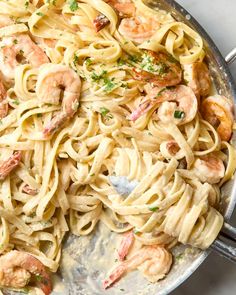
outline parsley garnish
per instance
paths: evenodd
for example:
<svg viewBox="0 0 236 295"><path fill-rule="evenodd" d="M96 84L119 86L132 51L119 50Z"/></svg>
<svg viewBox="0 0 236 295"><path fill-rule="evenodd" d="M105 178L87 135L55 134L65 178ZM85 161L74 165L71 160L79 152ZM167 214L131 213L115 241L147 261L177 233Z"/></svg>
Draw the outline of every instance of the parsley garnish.
<svg viewBox="0 0 236 295"><path fill-rule="evenodd" d="M133 230L134 234L138 234L140 232L136 229Z"/></svg>
<svg viewBox="0 0 236 295"><path fill-rule="evenodd" d="M87 58L85 61L86 65L88 66L92 64L92 62L91 58Z"/></svg>
<svg viewBox="0 0 236 295"><path fill-rule="evenodd" d="M178 111L178 110L174 112L174 118L179 119L181 119L185 117L185 113L182 111Z"/></svg>
<svg viewBox="0 0 236 295"><path fill-rule="evenodd" d="M182 259L184 255L182 254L184 253L181 253L176 256L176 260L178 260Z"/></svg>
<svg viewBox="0 0 236 295"><path fill-rule="evenodd" d="M24 4L26 9L27 9L29 5L29 1L26 1L25 4Z"/></svg>
<svg viewBox="0 0 236 295"><path fill-rule="evenodd" d="M110 112L107 108L103 107L101 107L100 110L101 115L104 117Z"/></svg>
<svg viewBox="0 0 236 295"><path fill-rule="evenodd" d="M119 66L122 66L126 64L125 60L124 60L120 58L119 58L117 62L118 67Z"/></svg>
<svg viewBox="0 0 236 295"><path fill-rule="evenodd" d="M73 63L76 64L78 61L79 57L75 54L74 55Z"/></svg>
<svg viewBox="0 0 236 295"><path fill-rule="evenodd" d="M160 208L156 207L150 207L149 210L153 212L155 212Z"/></svg>
<svg viewBox="0 0 236 295"><path fill-rule="evenodd" d="M18 105L20 104L19 100L13 100L13 104Z"/></svg>
<svg viewBox="0 0 236 295"><path fill-rule="evenodd" d="M130 55L129 58L130 61L135 63L139 61L139 58L135 55Z"/></svg>
<svg viewBox="0 0 236 295"><path fill-rule="evenodd" d="M108 92L112 91L116 85L116 83L113 83L111 79L107 78L104 78L105 87L105 91Z"/></svg>
<svg viewBox="0 0 236 295"><path fill-rule="evenodd" d="M41 12L37 12L36 15L40 16L44 16L45 15Z"/></svg>
<svg viewBox="0 0 236 295"><path fill-rule="evenodd" d="M14 39L13 42L14 44L18 44L18 40L16 39Z"/></svg>
<svg viewBox="0 0 236 295"><path fill-rule="evenodd" d="M78 8L78 4L76 0L70 0L69 3L70 10L74 12L74 11L78 10L79 6Z"/></svg>
<svg viewBox="0 0 236 295"><path fill-rule="evenodd" d="M94 72L92 73L91 78L94 82L96 81L100 81L100 80L105 78L105 76L107 73L107 71L103 70L101 74L97 74Z"/></svg>

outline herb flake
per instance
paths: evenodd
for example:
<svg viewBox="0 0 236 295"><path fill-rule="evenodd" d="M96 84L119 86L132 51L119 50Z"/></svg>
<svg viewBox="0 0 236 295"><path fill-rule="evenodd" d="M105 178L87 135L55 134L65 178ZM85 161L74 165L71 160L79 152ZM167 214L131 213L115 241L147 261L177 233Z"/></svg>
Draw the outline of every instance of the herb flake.
<svg viewBox="0 0 236 295"><path fill-rule="evenodd" d="M179 111L177 109L174 113L174 118L179 119L181 119L185 117L185 113L183 111Z"/></svg>

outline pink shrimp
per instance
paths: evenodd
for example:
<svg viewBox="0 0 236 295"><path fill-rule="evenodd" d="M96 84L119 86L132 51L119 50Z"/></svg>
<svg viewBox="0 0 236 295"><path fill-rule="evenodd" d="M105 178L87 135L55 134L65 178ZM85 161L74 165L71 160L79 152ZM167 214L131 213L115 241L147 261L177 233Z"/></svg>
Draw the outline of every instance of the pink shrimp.
<svg viewBox="0 0 236 295"><path fill-rule="evenodd" d="M130 232L125 233L122 240L120 245L118 251L119 260L121 261L125 260L126 256L128 255L129 251L133 244L135 238L134 237L133 231L128 231Z"/></svg>
<svg viewBox="0 0 236 295"><path fill-rule="evenodd" d="M4 287L17 288L24 288L29 282L33 273L34 279L38 287L43 291L45 295L49 295L52 290L52 286L50 277L43 264L37 259L31 255L27 253L14 250L0 257L0 285Z"/></svg>
<svg viewBox="0 0 236 295"><path fill-rule="evenodd" d="M37 195L38 191L37 189L33 189L28 185L26 184L22 189L23 192L29 195L33 196Z"/></svg>
<svg viewBox="0 0 236 295"><path fill-rule="evenodd" d="M231 137L233 132L234 116L233 104L231 100L223 96L219 95L215 95L207 98L203 100L201 107L201 113L204 119L214 126L216 129L220 137L223 141L229 141Z"/></svg>
<svg viewBox="0 0 236 295"><path fill-rule="evenodd" d="M133 69L134 75L134 79L150 83L158 87L174 86L178 84L182 81L182 70L180 65L178 61L173 58L168 52L161 51L159 52L154 52L150 50L146 50L144 55L142 69Z"/></svg>
<svg viewBox="0 0 236 295"><path fill-rule="evenodd" d="M136 8L133 2L129 0L107 0L106 2L110 5L118 12L120 17L131 17L135 15Z"/></svg>
<svg viewBox="0 0 236 295"><path fill-rule="evenodd" d="M184 79L188 82L188 86L192 88L195 94L199 99L200 96L204 97L210 94L211 87L211 83L212 84L209 70L207 66L204 62L195 62L195 63L188 65L184 65Z"/></svg>
<svg viewBox="0 0 236 295"><path fill-rule="evenodd" d="M222 160L212 155L208 155L210 156L205 156L197 159L194 164L193 170L201 181L205 183L206 182L213 184L219 183L222 178L224 177L225 173L225 169L224 164Z"/></svg>
<svg viewBox="0 0 236 295"><path fill-rule="evenodd" d="M4 180L10 173L10 172L18 166L20 162L22 156L22 152L21 151L17 151L15 152L14 152L12 156L11 156L5 161L0 164L0 180Z"/></svg>
<svg viewBox="0 0 236 295"><path fill-rule="evenodd" d="M191 88L183 85L178 85L172 89L166 88L161 89L157 88L156 91L156 98L154 98L154 92L155 88L153 88L150 97L147 94L147 100L140 105L138 109L134 110L131 114L130 119L135 120L146 113L155 106L159 106L158 113L158 117L161 121L165 122L169 122L171 121L178 125L187 124L185 123L191 122L196 115L198 108L198 104L197 99Z"/></svg>
<svg viewBox="0 0 236 295"><path fill-rule="evenodd" d="M170 253L163 247L157 246L145 246L138 251L129 259L123 262L115 268L107 279L103 283L103 287L106 289L110 287L114 283L118 280L127 272L135 269L139 267L141 268L145 277L151 282L156 282L161 279L169 272L172 262L172 257Z"/></svg>
<svg viewBox="0 0 236 295"><path fill-rule="evenodd" d="M8 79L14 79L15 72L15 68L21 63L22 58L25 58L33 67L37 67L45 63L49 62L48 58L41 48L35 44L27 34L20 34L14 36L8 37L4 37L0 44L0 69L5 77Z"/></svg>
<svg viewBox="0 0 236 295"><path fill-rule="evenodd" d="M95 28L96 32L98 32L107 26L110 22L108 18L104 15L103 14L99 14L93 21L93 24Z"/></svg>
<svg viewBox="0 0 236 295"><path fill-rule="evenodd" d="M61 96L63 96L62 101L62 111L57 114L54 117L43 130L43 134L45 138L52 135L66 122L73 117L77 110L79 105L79 101L81 88L81 81L79 76L70 68L62 65L48 64L47 66L41 69L36 86L36 91L37 95L41 102L56 105L60 103Z"/></svg>

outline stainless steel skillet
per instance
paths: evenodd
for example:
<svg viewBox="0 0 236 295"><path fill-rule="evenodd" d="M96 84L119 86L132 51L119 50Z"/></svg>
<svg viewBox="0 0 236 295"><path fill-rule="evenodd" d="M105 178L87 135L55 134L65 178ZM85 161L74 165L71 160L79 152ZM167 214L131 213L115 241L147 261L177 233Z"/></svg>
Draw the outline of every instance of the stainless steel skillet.
<svg viewBox="0 0 236 295"><path fill-rule="evenodd" d="M67 295L98 295L102 294L113 295L119 294L132 295L163 295L168 294L176 288L188 278L200 265L205 260L212 249L218 252L236 263L236 249L228 245L228 241L236 240L236 229L225 223L221 233L209 250L203 252L196 250L185 250L185 255L179 260L180 254L184 252L185 247L180 247L174 250L176 258L174 266L166 279L153 285L147 283L147 281L140 276L138 272L134 272L129 274L107 291L102 290L101 284L101 280L113 264L115 259L112 255L114 248L112 248L114 234L110 234L104 243L100 239L98 229L92 238L82 237L78 239L71 237L67 240L63 253L61 272L59 275L60 286L56 289L54 294ZM210 37L192 16L183 8L173 0L149 0L150 6L164 9L171 12L176 19L184 22L193 28L203 37L207 54L207 60L218 91L236 102L236 86L231 75L227 64L236 59L236 49L231 52L225 60ZM236 203L236 179L233 179L223 186L222 193L222 199L221 210L227 223L232 214ZM103 256L103 260L94 252L95 245Z"/></svg>
<svg viewBox="0 0 236 295"><path fill-rule="evenodd" d="M54 294L77 295L98 295L102 294L113 295L119 294L132 295L163 295L168 294L176 288L188 278L200 265L207 257L211 250L216 251L232 261L236 262L236 247L229 246L229 242L236 242L236 229L232 227L227 223L233 212L236 202L236 179L234 178L223 186L222 193L221 211L225 218L225 223L220 234L209 250L205 251L194 250L180 246L173 250L176 258L173 268L166 278L156 284L148 284L146 280L142 278L138 272L134 272L130 273L111 288L105 292L101 286L101 279L105 276L111 265L114 265L115 258L114 253L115 238L114 234L109 234L106 240L101 241L99 235L99 229L89 241L87 237L78 239L70 237L65 246L62 262L61 273L63 279L66 287L62 293L60 291ZM236 86L229 70L228 66L236 57L236 48L224 59L215 44L205 31L193 17L182 7L173 0L147 0L146 2L150 7L163 9L171 12L176 19L185 23L194 29L201 35L204 40L207 55L206 57L217 91L236 102ZM235 135L234 145L236 146L236 133ZM178 259L181 253L181 259Z"/></svg>

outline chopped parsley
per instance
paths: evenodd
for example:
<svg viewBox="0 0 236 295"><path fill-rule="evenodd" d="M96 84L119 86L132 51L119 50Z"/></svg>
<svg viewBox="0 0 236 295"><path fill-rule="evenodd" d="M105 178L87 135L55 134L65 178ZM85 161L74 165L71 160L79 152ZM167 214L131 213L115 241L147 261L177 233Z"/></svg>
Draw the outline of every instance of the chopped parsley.
<svg viewBox="0 0 236 295"><path fill-rule="evenodd" d="M38 118L41 118L42 116L41 112L40 114L39 112L37 115Z"/></svg>
<svg viewBox="0 0 236 295"><path fill-rule="evenodd" d="M78 8L78 4L76 0L70 0L69 3L70 10L74 12L74 11L78 10L79 6Z"/></svg>
<svg viewBox="0 0 236 295"><path fill-rule="evenodd" d="M179 119L181 119L185 117L185 113L183 111L179 111L177 109L174 113L174 118Z"/></svg>
<svg viewBox="0 0 236 295"><path fill-rule="evenodd" d="M14 39L13 42L14 44L18 44L18 40L16 39Z"/></svg>
<svg viewBox="0 0 236 295"><path fill-rule="evenodd" d="M136 229L133 230L134 234L136 234L141 233Z"/></svg>
<svg viewBox="0 0 236 295"><path fill-rule="evenodd" d="M156 98L160 97L163 93L165 90L166 92L166 88L164 88L160 90L156 96Z"/></svg>
<svg viewBox="0 0 236 295"><path fill-rule="evenodd" d="M120 290L120 291L124 292L125 291L122 287Z"/></svg>
<svg viewBox="0 0 236 295"><path fill-rule="evenodd" d="M168 61L172 63L180 63L171 55L173 54L168 54Z"/></svg>
<svg viewBox="0 0 236 295"><path fill-rule="evenodd" d="M29 5L29 1L26 1L24 4L25 8L27 9Z"/></svg>
<svg viewBox="0 0 236 295"><path fill-rule="evenodd" d="M116 83L113 82L114 79L104 78L104 81L105 91L108 92L112 91L116 86Z"/></svg>
<svg viewBox="0 0 236 295"><path fill-rule="evenodd" d="M18 105L20 104L19 100L13 100L13 104Z"/></svg>
<svg viewBox="0 0 236 295"><path fill-rule="evenodd" d="M87 58L85 61L86 65L88 66L92 64L92 62L91 58Z"/></svg>
<svg viewBox="0 0 236 295"><path fill-rule="evenodd" d="M160 208L156 207L150 207L149 210L153 212L155 212Z"/></svg>
<svg viewBox="0 0 236 295"><path fill-rule="evenodd" d="M41 12L37 12L36 15L43 17L45 15Z"/></svg>
<svg viewBox="0 0 236 295"><path fill-rule="evenodd" d="M78 61L79 57L75 54L74 55L73 63L76 64Z"/></svg>
<svg viewBox="0 0 236 295"><path fill-rule="evenodd" d="M42 280L42 276L40 275L35 275L35 277L36 281L41 282Z"/></svg>
<svg viewBox="0 0 236 295"><path fill-rule="evenodd" d="M185 254L181 253L176 256L176 260L178 261L182 259L184 255Z"/></svg>
<svg viewBox="0 0 236 295"><path fill-rule="evenodd" d="M95 176L95 173L89 175L92 177Z"/></svg>
<svg viewBox="0 0 236 295"><path fill-rule="evenodd" d="M130 55L129 58L130 61L136 63L140 60L139 59L138 56L134 55Z"/></svg>
<svg viewBox="0 0 236 295"><path fill-rule="evenodd" d="M119 58L117 62L118 67L119 66L122 66L126 64L125 60L124 60L121 58Z"/></svg>
<svg viewBox="0 0 236 295"><path fill-rule="evenodd" d="M107 73L107 71L103 70L101 74L97 74L94 72L92 73L91 78L94 82L96 82L100 81L100 80L105 78L105 76Z"/></svg>
<svg viewBox="0 0 236 295"><path fill-rule="evenodd" d="M101 115L104 117L110 112L107 108L103 107L101 107L100 110Z"/></svg>

